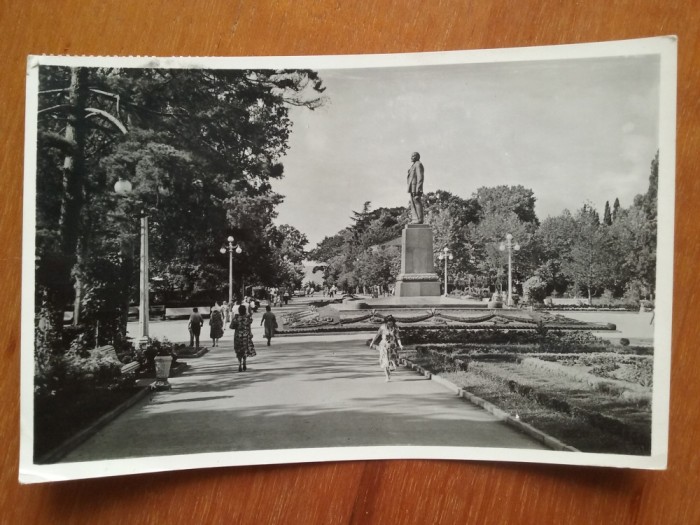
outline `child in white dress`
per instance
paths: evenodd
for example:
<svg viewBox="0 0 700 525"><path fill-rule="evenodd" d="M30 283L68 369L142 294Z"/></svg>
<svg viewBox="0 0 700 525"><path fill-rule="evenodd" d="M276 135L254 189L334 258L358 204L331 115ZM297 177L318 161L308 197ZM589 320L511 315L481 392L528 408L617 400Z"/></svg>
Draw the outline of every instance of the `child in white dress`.
<svg viewBox="0 0 700 525"><path fill-rule="evenodd" d="M400 334L393 316L390 315L385 318L385 322L381 325L377 333L370 344L370 348L377 348L379 352L379 366L384 370L387 382L390 381L391 370L396 368L396 360L398 357L397 346L403 350L403 347L400 338Z"/></svg>

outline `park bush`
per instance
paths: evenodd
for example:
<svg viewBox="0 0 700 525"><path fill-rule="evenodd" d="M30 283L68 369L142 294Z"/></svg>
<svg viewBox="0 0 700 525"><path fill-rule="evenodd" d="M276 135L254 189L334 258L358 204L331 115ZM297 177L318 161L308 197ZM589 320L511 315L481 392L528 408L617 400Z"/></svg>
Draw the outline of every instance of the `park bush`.
<svg viewBox="0 0 700 525"><path fill-rule="evenodd" d="M37 338L35 342L35 366L34 389L36 397L53 396L59 396L65 392L86 392L98 389L115 389L133 386L133 376L122 376L121 371L122 362L116 357L92 351L86 347L85 338L79 336L73 340L70 348L62 352L62 345L55 340L48 340Z"/></svg>
<svg viewBox="0 0 700 525"><path fill-rule="evenodd" d="M523 292L529 303L542 303L547 295L547 283L538 276L532 276L523 283Z"/></svg>

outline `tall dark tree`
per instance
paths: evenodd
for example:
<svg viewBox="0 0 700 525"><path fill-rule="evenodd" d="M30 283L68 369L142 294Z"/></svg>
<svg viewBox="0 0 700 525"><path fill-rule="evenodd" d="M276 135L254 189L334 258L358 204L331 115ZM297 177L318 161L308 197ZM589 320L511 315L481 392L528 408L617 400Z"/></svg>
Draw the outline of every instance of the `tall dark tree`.
<svg viewBox="0 0 700 525"><path fill-rule="evenodd" d="M614 222L617 218L619 213L620 207L620 205L619 198L616 198L613 205L612 214L612 221Z"/></svg>
<svg viewBox="0 0 700 525"><path fill-rule="evenodd" d="M610 208L609 201L606 201L605 204L603 223L604 224L608 226L612 225L612 217Z"/></svg>

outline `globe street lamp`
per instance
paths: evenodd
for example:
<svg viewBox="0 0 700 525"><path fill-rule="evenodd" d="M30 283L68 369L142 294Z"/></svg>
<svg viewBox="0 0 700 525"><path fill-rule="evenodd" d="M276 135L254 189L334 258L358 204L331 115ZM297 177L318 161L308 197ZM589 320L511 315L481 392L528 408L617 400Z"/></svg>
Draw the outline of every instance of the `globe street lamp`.
<svg viewBox="0 0 700 525"><path fill-rule="evenodd" d="M513 236L509 232L506 236L506 242L501 242L499 247L500 251L508 251L508 289L507 306L513 306L512 293L512 251L517 251L520 249L520 245L516 242L513 242Z"/></svg>
<svg viewBox="0 0 700 525"><path fill-rule="evenodd" d="M140 281L139 304L139 345L143 347L149 343L149 259L148 246L149 242L148 237L148 217L143 210L140 216ZM127 180L123 178L119 178L114 187L115 192L120 196L124 196L132 192L132 184Z"/></svg>
<svg viewBox="0 0 700 525"><path fill-rule="evenodd" d="M451 260L453 259L453 255L449 249L446 246L438 256L439 260L444 260L445 264L444 267L445 281L445 285L444 296L447 297L448 293L448 284L447 263L448 259Z"/></svg>
<svg viewBox="0 0 700 525"><path fill-rule="evenodd" d="M229 245L222 246L219 253L225 254L228 250L229 254L229 305L232 305L233 293L232 263L232 258L234 250L238 254L242 254L242 250L239 245L234 246L234 240L233 236L228 236L227 240Z"/></svg>

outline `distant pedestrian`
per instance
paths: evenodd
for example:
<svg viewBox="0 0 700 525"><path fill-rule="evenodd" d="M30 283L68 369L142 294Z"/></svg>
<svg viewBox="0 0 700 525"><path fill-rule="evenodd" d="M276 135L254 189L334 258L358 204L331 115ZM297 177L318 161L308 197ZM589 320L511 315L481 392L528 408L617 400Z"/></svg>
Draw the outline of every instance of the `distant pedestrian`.
<svg viewBox="0 0 700 525"><path fill-rule="evenodd" d="M188 321L188 328L190 335L190 347L196 346L194 347L199 350L199 339L201 331L204 321L202 317L198 312L198 308L194 307Z"/></svg>
<svg viewBox="0 0 700 525"><path fill-rule="evenodd" d="M239 364L239 372L247 370L246 363L247 357L252 357L256 355L252 338L251 326L252 322L252 316L247 313L244 305L239 305L238 312L233 317L230 327L234 330L234 348Z"/></svg>
<svg viewBox="0 0 700 525"><path fill-rule="evenodd" d="M394 318L390 315L388 315L370 344L370 348L377 348L379 352L379 366L384 370L387 382L390 382L391 370L396 368L396 362L398 359L398 353L397 346L403 350L403 347L400 338L400 334Z"/></svg>
<svg viewBox="0 0 700 525"><path fill-rule="evenodd" d="M261 321L261 326L264 325L264 335L267 340L267 346L270 346L271 342L271 338L273 337L278 326L275 315L271 311L271 307L266 305L266 311L263 315Z"/></svg>
<svg viewBox="0 0 700 525"><path fill-rule="evenodd" d="M289 303L290 297L289 291L286 289L285 288L283 295L284 304L285 306Z"/></svg>
<svg viewBox="0 0 700 525"><path fill-rule="evenodd" d="M224 323L224 329L230 322L230 306L228 302L227 301L223 301L221 310Z"/></svg>
<svg viewBox="0 0 700 525"><path fill-rule="evenodd" d="M209 321L210 329L210 336L213 342L213 347L216 347L219 339L223 336L223 332L224 320L221 307L219 305L216 301L215 304L211 309L210 317Z"/></svg>

